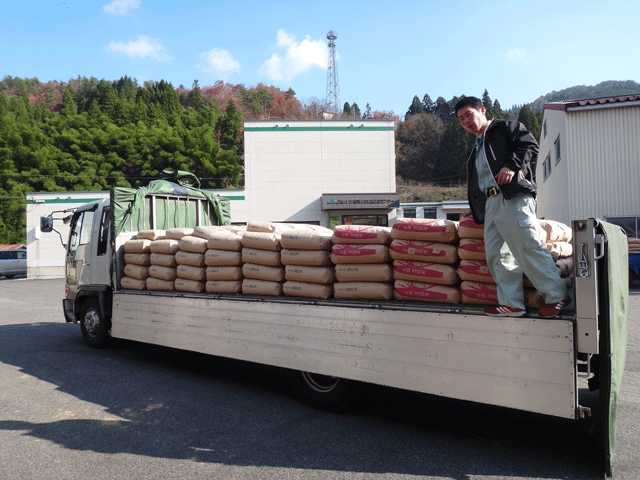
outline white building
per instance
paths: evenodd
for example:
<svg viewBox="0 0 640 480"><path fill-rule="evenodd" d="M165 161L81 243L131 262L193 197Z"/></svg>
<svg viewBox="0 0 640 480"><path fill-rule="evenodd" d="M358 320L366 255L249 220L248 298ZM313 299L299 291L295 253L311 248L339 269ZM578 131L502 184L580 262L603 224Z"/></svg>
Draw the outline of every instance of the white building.
<svg viewBox="0 0 640 480"><path fill-rule="evenodd" d="M274 121L248 121L244 122L245 156L245 184L246 206L243 210L244 220L315 223L325 226L352 223L391 224L400 197L396 193L394 121L389 120L307 121L278 120Z"/></svg>
<svg viewBox="0 0 640 480"><path fill-rule="evenodd" d="M421 218L446 219L455 221L459 220L461 214L470 210L469 204L467 200L458 200L454 201L424 202L412 202L402 203L397 212L398 218Z"/></svg>
<svg viewBox="0 0 640 480"><path fill-rule="evenodd" d="M276 121L245 121L245 189L214 190L220 195L230 199L232 223L243 224L253 221L307 223L325 226L354 223L386 226L393 224L400 197L396 192L394 122L388 120L362 121L307 121L280 120ZM89 201L108 197L108 192L66 192L62 193L31 193L27 195L27 254L28 277L33 278L60 277L64 275L64 250L59 236L54 233L42 234L39 228L40 216L57 212L53 217L60 219L65 215L60 211L75 208ZM60 220L53 223L66 244L69 229Z"/></svg>
<svg viewBox="0 0 640 480"><path fill-rule="evenodd" d="M638 236L640 209L640 94L544 104L539 156L536 173L538 188L538 216L567 223L574 219L596 217L625 227L629 235Z"/></svg>

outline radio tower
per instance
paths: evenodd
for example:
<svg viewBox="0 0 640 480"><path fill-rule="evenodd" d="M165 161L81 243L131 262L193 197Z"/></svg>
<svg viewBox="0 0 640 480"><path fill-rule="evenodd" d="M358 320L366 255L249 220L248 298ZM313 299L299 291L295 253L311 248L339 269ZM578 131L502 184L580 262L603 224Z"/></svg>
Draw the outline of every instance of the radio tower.
<svg viewBox="0 0 640 480"><path fill-rule="evenodd" d="M333 113L337 117L339 117L341 112L340 103L340 98L338 78L335 48L335 41L337 38L337 34L332 30L327 33L327 38L329 41L328 69L327 76L326 99L327 109L329 113Z"/></svg>

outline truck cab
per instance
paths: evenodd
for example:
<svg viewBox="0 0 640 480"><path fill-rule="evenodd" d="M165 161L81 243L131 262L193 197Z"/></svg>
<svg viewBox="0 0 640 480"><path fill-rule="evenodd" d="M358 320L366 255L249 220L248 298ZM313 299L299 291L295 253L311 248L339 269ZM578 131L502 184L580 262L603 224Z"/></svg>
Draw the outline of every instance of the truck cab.
<svg viewBox="0 0 640 480"><path fill-rule="evenodd" d="M110 200L105 199L89 203L75 210L70 220L70 233L65 256L65 297L63 301L63 311L67 322L77 322L85 312L88 303L97 303L105 318L110 318L110 301L112 288L110 279L111 271L110 263L112 248L110 237L110 224L109 220Z"/></svg>

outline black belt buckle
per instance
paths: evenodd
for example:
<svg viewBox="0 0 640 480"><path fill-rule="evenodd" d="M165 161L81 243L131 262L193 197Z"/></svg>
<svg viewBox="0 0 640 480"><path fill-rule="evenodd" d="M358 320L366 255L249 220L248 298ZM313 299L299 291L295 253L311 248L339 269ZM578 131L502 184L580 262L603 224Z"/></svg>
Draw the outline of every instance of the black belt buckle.
<svg viewBox="0 0 640 480"><path fill-rule="evenodd" d="M492 187L486 191L487 198L490 198L495 196L499 194L500 192L500 190L496 187Z"/></svg>

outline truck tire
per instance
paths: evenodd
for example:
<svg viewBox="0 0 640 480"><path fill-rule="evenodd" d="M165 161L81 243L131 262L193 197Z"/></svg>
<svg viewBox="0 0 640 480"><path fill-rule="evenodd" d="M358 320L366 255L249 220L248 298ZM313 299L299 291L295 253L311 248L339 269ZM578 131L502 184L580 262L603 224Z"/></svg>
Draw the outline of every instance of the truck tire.
<svg viewBox="0 0 640 480"><path fill-rule="evenodd" d="M81 309L80 322L80 326L83 338L87 345L94 348L100 348L106 345L108 338L109 324L108 320L104 318L100 307L98 298L94 297L89 297L84 301Z"/></svg>
<svg viewBox="0 0 640 480"><path fill-rule="evenodd" d="M294 370L288 370L288 377L293 389L302 400L309 405L318 409L328 411L338 411L342 409L347 405L354 395L357 386L357 382L336 377L329 376Z"/></svg>

